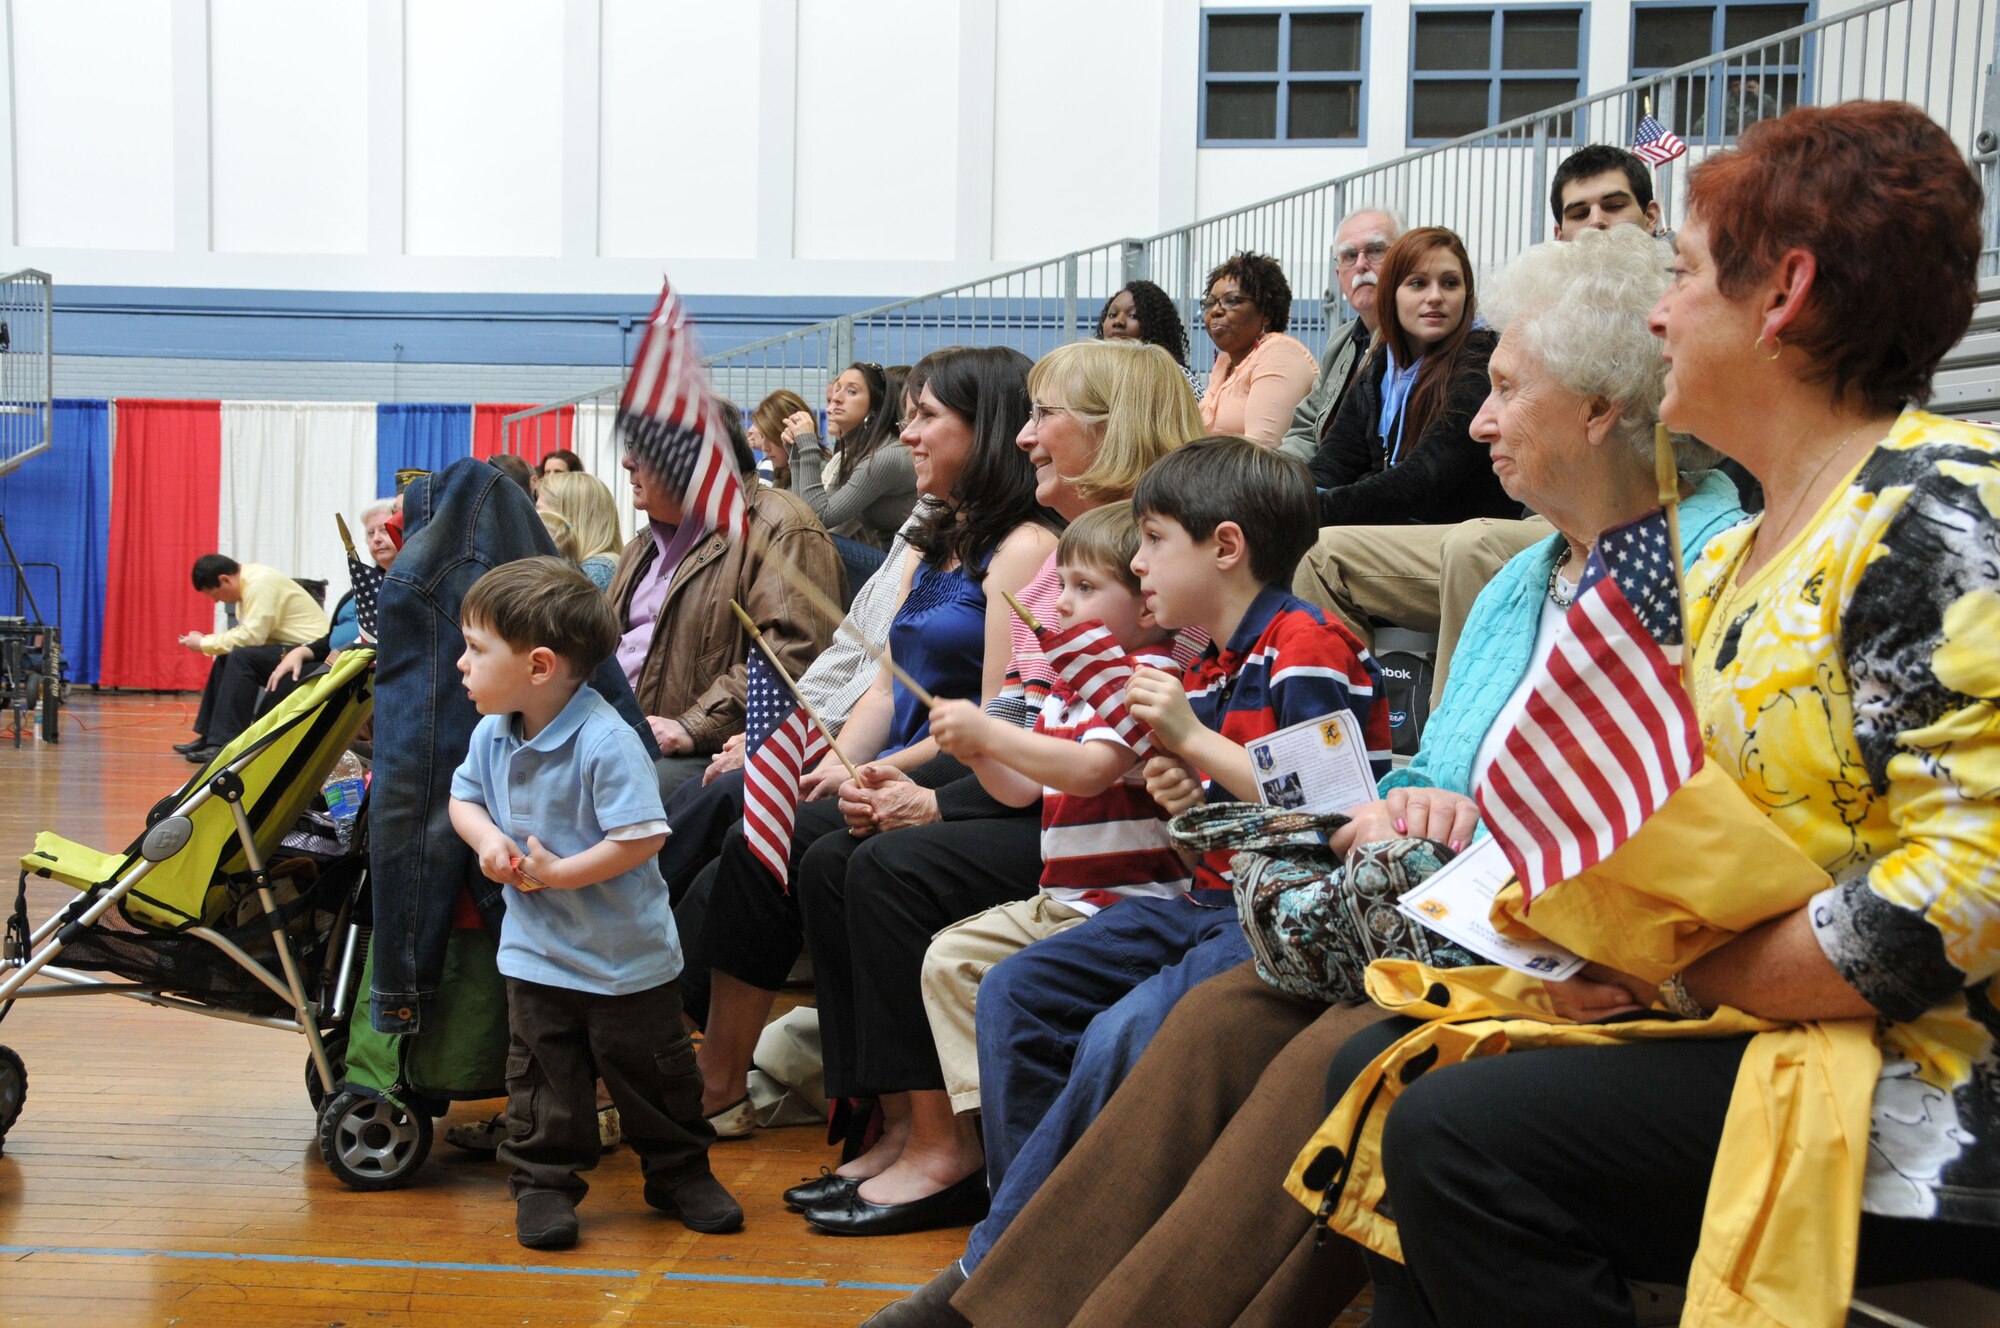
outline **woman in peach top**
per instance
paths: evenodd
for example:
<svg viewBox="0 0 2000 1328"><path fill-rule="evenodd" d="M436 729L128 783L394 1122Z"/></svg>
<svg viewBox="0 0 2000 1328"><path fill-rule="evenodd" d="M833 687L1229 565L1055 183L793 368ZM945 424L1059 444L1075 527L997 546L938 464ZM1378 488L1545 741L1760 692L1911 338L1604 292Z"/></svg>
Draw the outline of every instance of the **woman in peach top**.
<svg viewBox="0 0 2000 1328"><path fill-rule="evenodd" d="M1267 255L1239 252L1209 273L1202 309L1205 326L1218 353L1200 404L1203 421L1210 433L1237 434L1269 448L1276 445L1288 426L1294 409L1312 388L1318 369L1316 357L1301 342L1285 334L1292 298L1289 285L1278 263Z"/></svg>

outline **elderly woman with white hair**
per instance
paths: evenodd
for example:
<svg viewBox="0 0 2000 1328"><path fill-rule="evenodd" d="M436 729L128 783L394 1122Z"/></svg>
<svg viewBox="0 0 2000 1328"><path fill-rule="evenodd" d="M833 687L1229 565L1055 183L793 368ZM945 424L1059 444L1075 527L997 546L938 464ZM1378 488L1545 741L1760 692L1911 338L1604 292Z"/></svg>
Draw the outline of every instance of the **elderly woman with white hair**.
<svg viewBox="0 0 2000 1328"><path fill-rule="evenodd" d="M1280 1188L1288 1168L1323 1115L1320 1092L1329 1060L1348 1037L1382 1017L1372 1005L1329 1005L1280 992L1249 963L1198 986L1178 1004L1142 1060L1089 1131L948 1305L949 1271L906 1305L931 1298L937 1312L882 1323L1129 1326L1155 1322L1164 1308L1184 1328L1324 1323L1366 1280L1357 1248L1341 1239L1315 1245L1307 1212ZM1332 847L1357 852L1346 870L1365 871L1414 837L1461 849L1477 832L1465 795L1524 704L1523 681L1552 644L1595 537L1658 506L1651 440L1662 394L1663 366L1646 318L1667 284L1668 250L1635 227L1620 227L1530 249L1490 282L1487 315L1503 332L1491 359L1491 393L1471 425L1508 493L1546 515L1559 533L1514 557L1476 602L1447 688L1412 764L1383 780L1383 801L1356 809ZM1681 443L1681 523L1686 560L1743 516L1734 487L1699 444Z"/></svg>

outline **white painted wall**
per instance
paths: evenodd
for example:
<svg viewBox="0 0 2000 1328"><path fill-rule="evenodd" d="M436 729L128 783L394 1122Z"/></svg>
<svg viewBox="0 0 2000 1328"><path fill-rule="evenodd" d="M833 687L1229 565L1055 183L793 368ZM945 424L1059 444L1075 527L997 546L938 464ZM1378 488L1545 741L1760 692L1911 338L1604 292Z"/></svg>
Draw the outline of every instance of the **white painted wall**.
<svg viewBox="0 0 2000 1328"><path fill-rule="evenodd" d="M760 82L760 8L754 4L663 4L653 0L605 0L602 9L602 80L598 105L601 157L599 254L664 262L677 257L755 259L759 214L759 108L768 91ZM690 132L671 132L677 122Z"/></svg>
<svg viewBox="0 0 2000 1328"><path fill-rule="evenodd" d="M24 246L148 251L174 248L173 64L162 56L170 48L172 11L164 4L134 4L129 0L23 0L10 6L15 159L17 240Z"/></svg>
<svg viewBox="0 0 2000 1328"><path fill-rule="evenodd" d="M959 6L937 0L808 0L797 8L795 255L803 260L829 261L953 258L957 218Z"/></svg>
<svg viewBox="0 0 2000 1328"><path fill-rule="evenodd" d="M1161 169L1157 150L1163 89L1161 10L1156 0L1000 0L994 124L994 248L1001 263L1024 262L1126 236L1141 236L1159 230ZM1107 144L1131 144L1130 151L1107 152Z"/></svg>
<svg viewBox="0 0 2000 1328"><path fill-rule="evenodd" d="M213 247L222 252L359 254L367 252L368 182L367 103L371 94L367 56L367 9L358 6L274 4L259 0L210 0L210 106Z"/></svg>
<svg viewBox="0 0 2000 1328"><path fill-rule="evenodd" d="M1369 16L1368 145L1351 149L1199 149L1196 142L1201 10L1267 4L1258 0L0 0L7 22L0 109L14 118L0 142L0 264L47 267L64 283L149 286L645 294L665 267L688 292L748 296L889 296L937 288L1074 248L1153 233L1403 154L1411 6L1462 0L1376 0ZM1589 0L1587 90L1625 80L1631 0ZM1824 14L1859 0L1821 0Z"/></svg>
<svg viewBox="0 0 2000 1328"><path fill-rule="evenodd" d="M563 69L563 12L542 0L418 0L405 10L405 240L408 252L419 255L556 257L561 249L562 78L550 75Z"/></svg>

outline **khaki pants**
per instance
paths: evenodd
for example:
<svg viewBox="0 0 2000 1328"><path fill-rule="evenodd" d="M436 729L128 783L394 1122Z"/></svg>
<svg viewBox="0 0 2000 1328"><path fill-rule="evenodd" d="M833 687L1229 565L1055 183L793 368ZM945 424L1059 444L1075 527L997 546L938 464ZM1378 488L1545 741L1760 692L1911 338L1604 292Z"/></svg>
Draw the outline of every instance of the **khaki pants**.
<svg viewBox="0 0 2000 1328"><path fill-rule="evenodd" d="M1038 892L1034 897L993 907L938 932L924 955L920 978L923 1001L931 1026L944 1081L955 1112L960 1114L980 1110L980 1097L974 1000L980 983L990 968L1036 941L1063 932L1085 920L1088 915Z"/></svg>
<svg viewBox="0 0 2000 1328"><path fill-rule="evenodd" d="M1477 519L1454 525L1347 526L1325 528L1296 571L1293 593L1336 615L1365 643L1372 644L1371 619L1380 619L1413 631L1438 634L1432 708L1443 696L1450 658L1474 599L1510 557L1554 533L1548 521L1533 516L1525 520Z"/></svg>

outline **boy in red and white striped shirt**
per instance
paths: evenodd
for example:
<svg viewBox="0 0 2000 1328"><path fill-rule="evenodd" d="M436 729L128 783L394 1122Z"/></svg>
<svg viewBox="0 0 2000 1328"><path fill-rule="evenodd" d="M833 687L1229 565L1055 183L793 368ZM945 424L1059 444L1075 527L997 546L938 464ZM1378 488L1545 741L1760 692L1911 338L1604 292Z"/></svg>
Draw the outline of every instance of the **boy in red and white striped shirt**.
<svg viewBox="0 0 2000 1328"><path fill-rule="evenodd" d="M1164 812L1147 792L1138 755L1068 684L1057 682L1030 733L985 713L969 702L943 701L932 710L931 731L942 749L969 765L994 799L1022 808L1041 798L1044 869L1037 896L987 910L938 934L926 954L922 972L923 996L955 1113L979 1109L974 1003L978 983L989 968L1032 942L1068 929L1123 896L1171 897L1188 889L1191 871L1171 843ZM1138 525L1129 505L1119 504L1089 512L1065 529L1056 556L1062 590L1055 607L1062 628L1093 619L1102 622L1134 662L1177 672L1170 655L1172 632L1158 626L1142 600L1131 562L1138 546Z"/></svg>

